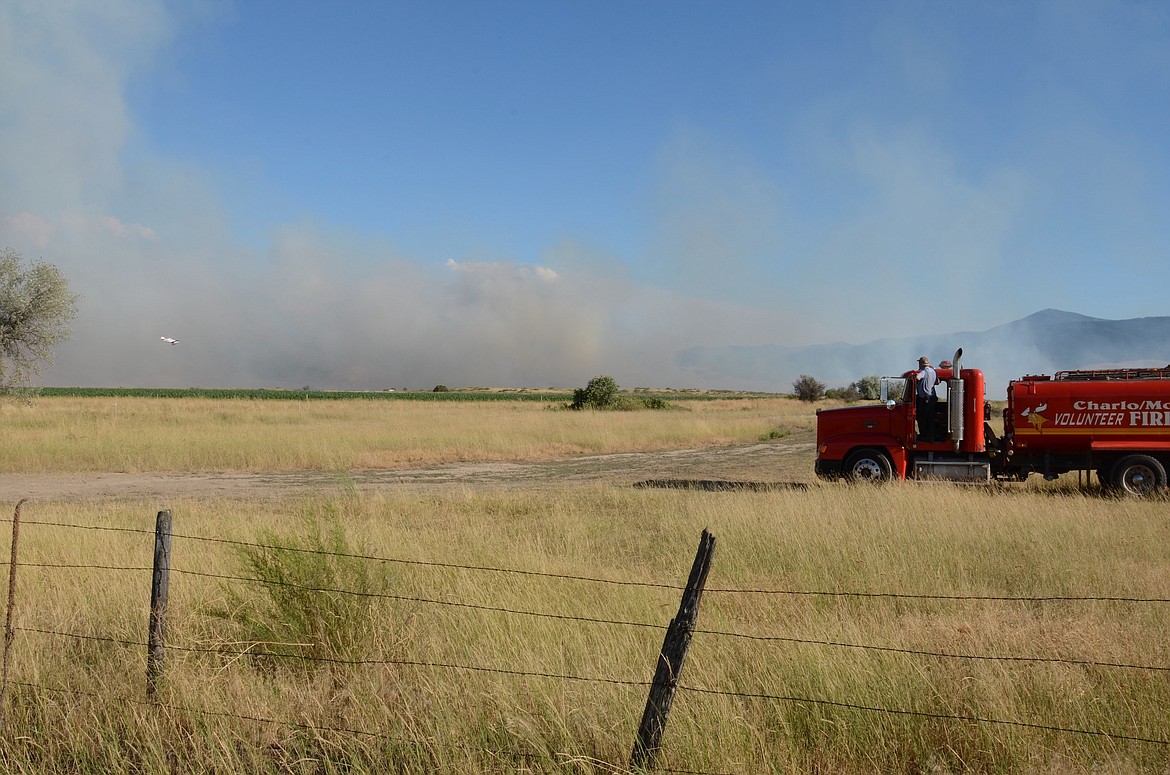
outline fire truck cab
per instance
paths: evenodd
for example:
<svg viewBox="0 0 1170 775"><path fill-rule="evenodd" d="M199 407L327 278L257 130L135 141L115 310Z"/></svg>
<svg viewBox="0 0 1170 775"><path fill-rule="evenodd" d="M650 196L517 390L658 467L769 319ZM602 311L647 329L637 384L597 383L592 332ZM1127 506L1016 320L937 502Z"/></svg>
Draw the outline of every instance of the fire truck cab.
<svg viewBox="0 0 1170 775"><path fill-rule="evenodd" d="M933 423L921 423L916 404L917 371L909 371L897 377L882 379L882 405L822 409L817 411L817 449L816 472L821 478L872 481L883 481L895 478L927 478L974 482L989 482L992 477L991 460L986 444L987 424L983 373L976 369L961 369L960 364L962 351L958 350L953 362L945 362L935 369L939 380L939 394ZM920 427L933 425L934 433L926 438L918 432Z"/></svg>

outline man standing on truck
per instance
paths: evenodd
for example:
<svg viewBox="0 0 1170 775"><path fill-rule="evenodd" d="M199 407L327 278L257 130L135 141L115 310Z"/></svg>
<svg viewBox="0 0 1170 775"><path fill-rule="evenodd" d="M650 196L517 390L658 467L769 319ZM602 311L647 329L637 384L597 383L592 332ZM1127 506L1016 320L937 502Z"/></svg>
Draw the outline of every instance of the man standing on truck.
<svg viewBox="0 0 1170 775"><path fill-rule="evenodd" d="M917 374L915 399L919 433L919 440L928 441L934 441L935 412L937 403L936 385L938 380L936 371L930 364L929 359L925 356L918 358L918 366L919 370Z"/></svg>

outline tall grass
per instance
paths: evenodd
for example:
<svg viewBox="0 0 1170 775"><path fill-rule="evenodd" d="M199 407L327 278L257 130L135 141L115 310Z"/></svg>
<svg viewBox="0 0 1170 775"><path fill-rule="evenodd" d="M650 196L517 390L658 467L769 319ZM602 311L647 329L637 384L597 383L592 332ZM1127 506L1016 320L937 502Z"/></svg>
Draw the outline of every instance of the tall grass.
<svg viewBox="0 0 1170 775"><path fill-rule="evenodd" d="M129 472L154 471L192 472L377 469L467 461L530 460L565 455L665 449L758 440L780 428L808 434L815 425L811 414L794 400L779 398L684 402L673 412L557 412L558 405L516 401L434 403L418 401L255 401L197 398L160 398L150 399L43 397L31 406L0 402L0 421L6 442L0 446L0 473Z"/></svg>
<svg viewBox="0 0 1170 775"><path fill-rule="evenodd" d="M613 772L627 761L658 649L704 526L717 537L716 558L659 764L675 771L750 773L1165 772L1169 747L1058 728L1167 740L1170 690L1166 672L1108 665L1170 666L1170 623L1165 604L1102 599L1164 598L1170 579L1165 503L1108 500L1064 491L1004 491L908 484L876 489L826 486L805 491L707 493L598 487L541 491L443 491L263 501L184 500L169 504L175 516L170 643L162 705L144 705L146 601L150 572L35 565L149 566L154 505L134 502L26 503L10 723L0 738L0 760L9 772ZM341 539L317 538L321 546L354 546L371 573L388 573L390 595L363 595L371 623L352 634L362 658L321 664L318 669L262 666L231 651L249 651L238 628L210 614L241 589L253 595L265 585L220 578L252 576L231 544L305 535L305 514L334 515ZM278 625L263 638L284 638ZM51 527L61 521L91 529Z"/></svg>
<svg viewBox="0 0 1170 775"><path fill-rule="evenodd" d="M242 578L256 580L253 584L224 586L225 603L209 612L228 623L237 643L246 643L251 656L269 665L277 663L313 666L322 662L362 658L374 625L370 600L389 591L389 576L383 567L377 567L361 558L341 523L339 505L331 503L306 511L297 534L285 534L265 529L254 544L236 545L236 563Z"/></svg>

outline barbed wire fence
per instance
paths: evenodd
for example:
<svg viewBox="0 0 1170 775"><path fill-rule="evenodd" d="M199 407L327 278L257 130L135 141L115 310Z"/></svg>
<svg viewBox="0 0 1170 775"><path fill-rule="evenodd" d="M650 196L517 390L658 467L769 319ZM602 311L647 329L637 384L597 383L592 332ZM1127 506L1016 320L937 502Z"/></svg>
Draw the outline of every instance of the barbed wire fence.
<svg viewBox="0 0 1170 775"><path fill-rule="evenodd" d="M158 512L154 530L21 519L21 500L11 521L11 558L8 563L8 598L0 705L0 729L7 718L9 686L60 697L87 697L105 702L213 716L246 723L282 726L309 732L376 738L407 746L425 746L426 741L387 734L381 730L311 724L291 718L278 718L167 702L158 689L167 671L167 654L202 655L231 660L256 656L254 644L167 643L167 595L172 576L248 585L286 585L304 593L390 600L417 606L475 611L493 615L571 622L575 625L630 629L665 638L649 680L472 664L454 661L399 658L358 659L298 654L268 654L274 658L327 665L420 668L448 673L488 674L496 677L611 686L648 693L641 725L632 731L633 749L629 764L595 763L610 771L656 771L717 775L714 771L658 766L655 758L676 693L829 708L950 723L1009 727L1170 748L1170 735L1151 735L1125 730L1101 730L976 714L942 713L822 698L694 685L681 680L686 648L694 638L761 644L786 644L940 660L975 660L1027 666L1068 665L1091 669L1136 671L1164 681L1170 666L1031 655L965 653L896 647L888 645L698 627L699 597L763 596L768 597L846 599L857 601L972 601L1034 604L1068 603L1166 606L1170 598L1105 595L1006 596L719 587L704 588L713 557L715 538L704 530L689 580L683 585L660 581L615 580L588 574L569 574L296 547L174 532L169 511ZM320 586L171 566L172 543L264 551L273 550L421 568L484 574L505 578L578 582L682 594L678 615L667 624L544 611L427 596ZM17 624L15 613L18 604L17 570L26 568L46 572L95 571L151 578L150 616L143 639ZM113 645L145 653L147 666L142 697L114 696L10 676L10 651L19 636ZM155 542L154 564L105 564L55 559L51 561L18 560L20 527L36 530L88 531L135 536ZM520 754L537 760L543 753Z"/></svg>

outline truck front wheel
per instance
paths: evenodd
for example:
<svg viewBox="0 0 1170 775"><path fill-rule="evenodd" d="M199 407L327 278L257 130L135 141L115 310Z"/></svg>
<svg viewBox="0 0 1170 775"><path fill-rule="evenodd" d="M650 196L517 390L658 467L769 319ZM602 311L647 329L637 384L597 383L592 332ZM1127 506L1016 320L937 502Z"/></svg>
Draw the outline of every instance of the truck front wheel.
<svg viewBox="0 0 1170 775"><path fill-rule="evenodd" d="M893 475L892 465L888 457L880 451L871 449L864 449L853 453L847 458L844 469L845 478L849 481L854 482L883 483L891 480Z"/></svg>
<svg viewBox="0 0 1170 775"><path fill-rule="evenodd" d="M1156 459L1150 456L1141 454L1123 457L1112 469L1112 481L1116 490L1122 494L1138 496L1148 496L1163 492L1167 485L1167 476L1164 466Z"/></svg>

